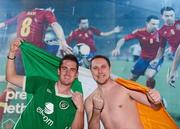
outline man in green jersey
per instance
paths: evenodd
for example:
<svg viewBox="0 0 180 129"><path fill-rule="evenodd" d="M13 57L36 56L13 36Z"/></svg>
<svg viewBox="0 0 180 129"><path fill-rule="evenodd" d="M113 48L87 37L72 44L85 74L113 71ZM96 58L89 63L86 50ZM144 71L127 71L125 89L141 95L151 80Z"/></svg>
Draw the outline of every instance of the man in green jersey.
<svg viewBox="0 0 180 129"><path fill-rule="evenodd" d="M16 39L11 45L8 56L6 72L6 79L11 83L18 86L23 88L27 93L33 94L33 98L31 100L15 125L13 129L70 129L68 128L75 129L83 129L84 123L84 110L82 92L82 87L76 88L76 91L73 91L71 87L75 84L72 83L74 82L78 75L78 62L76 58L72 55L67 55L62 58L58 71L59 79L57 82L42 77L34 76L28 77L17 75L15 67L14 62L18 48L21 43L21 39Z"/></svg>

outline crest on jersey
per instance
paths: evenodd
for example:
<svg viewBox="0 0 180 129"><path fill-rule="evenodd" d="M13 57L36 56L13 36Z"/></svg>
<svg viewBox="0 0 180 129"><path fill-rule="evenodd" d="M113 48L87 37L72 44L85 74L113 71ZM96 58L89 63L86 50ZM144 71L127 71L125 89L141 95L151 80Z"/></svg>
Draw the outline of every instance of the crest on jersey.
<svg viewBox="0 0 180 129"><path fill-rule="evenodd" d="M82 34L77 35L80 37L82 37Z"/></svg>
<svg viewBox="0 0 180 129"><path fill-rule="evenodd" d="M65 110L69 107L69 103L67 101L63 100L61 102L60 100L59 107L60 109Z"/></svg>
<svg viewBox="0 0 180 129"><path fill-rule="evenodd" d="M167 33L167 31L164 31L163 35L165 36Z"/></svg>
<svg viewBox="0 0 180 129"><path fill-rule="evenodd" d="M85 37L88 38L88 33L85 33Z"/></svg>
<svg viewBox="0 0 180 129"><path fill-rule="evenodd" d="M175 31L176 30L172 29L170 31L172 35L175 35Z"/></svg>
<svg viewBox="0 0 180 129"><path fill-rule="evenodd" d="M88 34L91 35L94 33L90 30L88 30Z"/></svg>
<svg viewBox="0 0 180 129"><path fill-rule="evenodd" d="M154 43L153 38L150 38L150 44L153 44Z"/></svg>

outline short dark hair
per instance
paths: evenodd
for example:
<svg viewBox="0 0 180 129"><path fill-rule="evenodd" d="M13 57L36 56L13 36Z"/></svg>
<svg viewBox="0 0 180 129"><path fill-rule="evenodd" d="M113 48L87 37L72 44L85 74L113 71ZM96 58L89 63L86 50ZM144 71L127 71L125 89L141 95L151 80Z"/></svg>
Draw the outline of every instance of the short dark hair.
<svg viewBox="0 0 180 129"><path fill-rule="evenodd" d="M95 59L100 58L104 59L107 63L110 68L111 66L110 60L105 56L101 55L97 55L93 57L90 61L90 69L92 65L92 61Z"/></svg>
<svg viewBox="0 0 180 129"><path fill-rule="evenodd" d="M64 56L61 61L59 65L59 69L60 68L64 60L70 60L76 63L77 66L76 67L78 71L79 67L79 63L76 57L77 56L75 56L71 54L68 54Z"/></svg>
<svg viewBox="0 0 180 129"><path fill-rule="evenodd" d="M86 17L81 17L78 19L78 23L82 22L80 21L82 20L89 19Z"/></svg>
<svg viewBox="0 0 180 129"><path fill-rule="evenodd" d="M164 11L174 11L175 12L174 8L173 8L169 6L165 6L167 7L163 7L160 11L161 15L163 15Z"/></svg>
<svg viewBox="0 0 180 129"><path fill-rule="evenodd" d="M149 15L146 19L146 22L150 22L152 19L159 20L158 16L153 15Z"/></svg>

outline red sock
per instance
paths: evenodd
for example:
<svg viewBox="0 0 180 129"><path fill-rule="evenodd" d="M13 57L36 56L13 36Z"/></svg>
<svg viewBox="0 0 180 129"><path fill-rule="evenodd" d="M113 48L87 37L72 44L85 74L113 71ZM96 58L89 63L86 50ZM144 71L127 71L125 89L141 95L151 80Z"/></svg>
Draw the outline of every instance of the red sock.
<svg viewBox="0 0 180 129"><path fill-rule="evenodd" d="M155 80L153 79L147 79L146 83L147 87L151 88L152 90L155 86Z"/></svg>

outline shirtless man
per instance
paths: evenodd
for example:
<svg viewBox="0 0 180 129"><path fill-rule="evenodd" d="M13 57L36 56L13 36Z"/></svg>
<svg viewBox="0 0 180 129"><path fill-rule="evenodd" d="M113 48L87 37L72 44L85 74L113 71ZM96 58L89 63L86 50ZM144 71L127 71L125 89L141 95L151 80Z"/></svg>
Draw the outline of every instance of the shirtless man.
<svg viewBox="0 0 180 129"><path fill-rule="evenodd" d="M140 121L138 111L136 107L135 101L137 101L141 103L149 106L156 109L160 108L161 99L160 95L158 91L154 89L150 89L148 93L149 94L145 94L127 89L124 87L120 85L110 78L111 66L110 62L107 57L101 56L96 56L91 59L90 69L92 73L94 79L97 83L98 86L96 90L86 99L85 104L85 109L87 113L89 129L99 129L100 127L100 119L106 129L143 129L143 126Z"/></svg>

